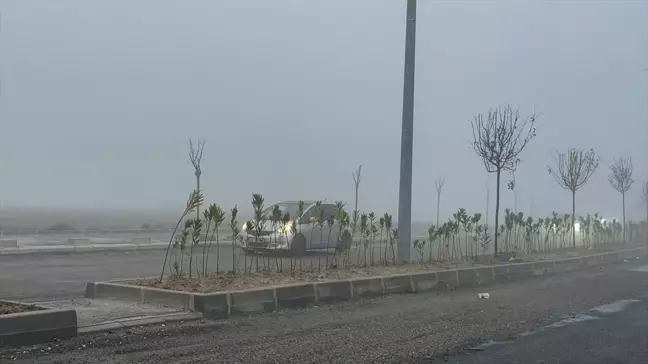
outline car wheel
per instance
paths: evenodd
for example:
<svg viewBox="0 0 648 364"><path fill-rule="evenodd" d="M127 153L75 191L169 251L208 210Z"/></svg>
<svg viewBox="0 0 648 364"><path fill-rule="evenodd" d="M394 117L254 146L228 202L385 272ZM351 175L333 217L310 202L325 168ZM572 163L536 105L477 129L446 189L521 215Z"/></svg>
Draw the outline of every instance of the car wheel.
<svg viewBox="0 0 648 364"><path fill-rule="evenodd" d="M292 256L295 256L299 257L305 255L306 247L306 240L304 235L302 234L297 234L293 239L291 243L290 252Z"/></svg>
<svg viewBox="0 0 648 364"><path fill-rule="evenodd" d="M341 252L347 250L351 247L352 242L352 238L350 232L346 231L342 233L342 237L338 239L338 241L336 247L336 251Z"/></svg>

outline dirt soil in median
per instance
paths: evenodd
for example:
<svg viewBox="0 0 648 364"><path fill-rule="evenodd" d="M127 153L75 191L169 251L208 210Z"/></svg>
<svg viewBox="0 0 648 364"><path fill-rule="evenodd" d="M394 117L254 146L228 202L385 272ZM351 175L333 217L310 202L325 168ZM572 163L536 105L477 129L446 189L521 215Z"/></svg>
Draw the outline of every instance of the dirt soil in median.
<svg viewBox="0 0 648 364"><path fill-rule="evenodd" d="M38 309L37 308L31 305L16 304L4 302L0 301L0 315L7 314L12 314L26 312L35 311Z"/></svg>
<svg viewBox="0 0 648 364"><path fill-rule="evenodd" d="M393 275L420 272L427 272L492 265L551 260L561 259L588 255L611 250L602 247L595 250L578 249L555 252L526 254L515 259L508 259L508 255L502 255L501 259L483 258L472 261L437 262L427 263L414 263L403 265L390 266L350 267L318 270L315 266L291 271L284 265L284 272L268 271L241 273L222 272L204 277L190 279L186 277L171 277L161 282L156 279L147 279L123 282L144 286L180 291L199 292L203 293L229 291L308 282L348 279L363 277ZM270 257L270 263L274 268L275 261ZM263 259L259 256L259 266Z"/></svg>

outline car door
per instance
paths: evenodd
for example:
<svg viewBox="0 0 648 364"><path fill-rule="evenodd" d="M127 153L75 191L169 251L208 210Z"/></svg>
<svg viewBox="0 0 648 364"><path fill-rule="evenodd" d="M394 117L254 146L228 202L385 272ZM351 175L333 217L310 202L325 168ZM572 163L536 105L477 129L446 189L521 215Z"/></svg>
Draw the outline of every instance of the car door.
<svg viewBox="0 0 648 364"><path fill-rule="evenodd" d="M315 205L312 205L305 211L300 220L302 234L305 236L307 243L306 245L307 249L320 250L335 247L337 235L332 231L331 236L331 240L329 243L329 229L325 221L335 214L335 205L323 203L322 206L324 221L322 229L309 222L315 215Z"/></svg>
<svg viewBox="0 0 648 364"><path fill-rule="evenodd" d="M327 249L334 248L336 243L336 236L331 230L330 239L329 241L329 227L325 222L335 215L335 205L331 204L322 204L324 222L321 230L317 227L313 233L313 237L314 249Z"/></svg>

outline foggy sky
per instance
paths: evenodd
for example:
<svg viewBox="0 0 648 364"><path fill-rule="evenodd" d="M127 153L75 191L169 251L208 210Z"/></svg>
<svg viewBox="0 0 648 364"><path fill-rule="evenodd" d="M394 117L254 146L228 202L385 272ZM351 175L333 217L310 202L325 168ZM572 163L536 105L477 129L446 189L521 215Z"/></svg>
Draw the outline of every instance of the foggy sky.
<svg viewBox="0 0 648 364"><path fill-rule="evenodd" d="M107 208L180 208L195 183L188 155L188 138L206 138L202 185L207 201L220 203L227 210L235 204L247 206L252 192L263 193L268 203L286 199L353 200L352 170L363 163L360 203L362 210L397 213L405 17L405 0L194 0L188 1L134 0L0 0L2 27L0 38L0 139L0 196L3 206L54 206ZM607 216L621 217L621 196L607 184L608 164L617 156L633 157L636 183L627 202L629 218L643 218L640 183L648 177L648 70L648 19L648 0L577 1L445 1L419 0L414 141L413 220L432 220L437 206L433 180L441 174L446 180L442 198L442 216L461 208L484 212L487 181L494 197L494 175L488 176L480 159L470 150L472 116L506 102L519 107L524 115L539 110L537 136L522 154L523 162L517 172L518 210L537 215L571 211L570 193L558 187L547 172L551 152L571 147L596 149L604 158L594 178L577 194L577 214L600 212ZM502 188L502 208L513 206L513 193Z"/></svg>

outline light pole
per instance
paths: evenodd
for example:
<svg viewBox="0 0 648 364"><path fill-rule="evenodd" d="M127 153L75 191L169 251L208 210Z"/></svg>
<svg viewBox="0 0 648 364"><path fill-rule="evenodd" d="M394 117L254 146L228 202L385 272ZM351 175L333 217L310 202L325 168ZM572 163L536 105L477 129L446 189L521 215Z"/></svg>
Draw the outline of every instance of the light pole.
<svg viewBox="0 0 648 364"><path fill-rule="evenodd" d="M416 22L416 0L407 0L405 53L403 98L402 121L401 151L400 172L399 197L398 224L398 261L402 263L410 261L411 247L411 212L412 190L412 164L413 142L413 127L415 68L415 44Z"/></svg>

